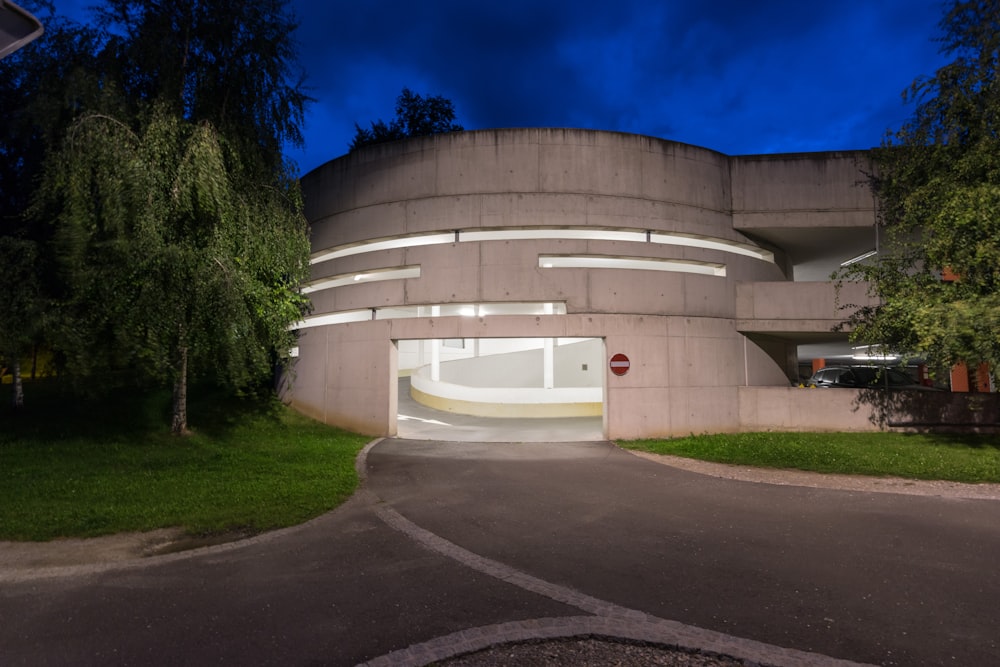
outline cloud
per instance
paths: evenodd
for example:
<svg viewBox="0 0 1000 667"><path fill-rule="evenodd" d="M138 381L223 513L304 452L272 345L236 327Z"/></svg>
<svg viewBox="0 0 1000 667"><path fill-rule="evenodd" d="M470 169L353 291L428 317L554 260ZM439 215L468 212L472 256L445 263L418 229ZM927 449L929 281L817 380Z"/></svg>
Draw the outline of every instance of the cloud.
<svg viewBox="0 0 1000 667"><path fill-rule="evenodd" d="M346 152L355 125L393 117L395 98L404 86L422 94L443 95L455 103L459 122L469 129L538 126L565 126L641 133L703 146L731 154L864 148L878 144L886 129L900 126L911 111L901 103L900 94L918 75L930 74L944 62L933 40L943 11L939 0L770 0L764 3L741 0L619 0L613 3L588 0L511 0L507 1L429 0L425 3L397 0L292 0L290 6L301 21L297 36L301 58L315 102L306 116L305 149L290 153L304 171ZM58 7L88 4L90 0L59 0Z"/></svg>

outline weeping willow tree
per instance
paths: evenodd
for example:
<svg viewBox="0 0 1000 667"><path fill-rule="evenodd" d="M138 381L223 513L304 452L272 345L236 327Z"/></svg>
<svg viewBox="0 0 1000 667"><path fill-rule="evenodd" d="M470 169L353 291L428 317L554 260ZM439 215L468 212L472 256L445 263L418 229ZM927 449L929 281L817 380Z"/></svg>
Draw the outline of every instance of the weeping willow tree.
<svg viewBox="0 0 1000 667"><path fill-rule="evenodd" d="M139 122L127 123L106 114L83 115L71 127L61 148L50 155L38 200L38 210L52 218L67 293L62 303L62 349L67 350L67 369L73 375L96 378L118 371L137 379L171 384L173 394L171 431L177 434L187 433L187 380L205 375L234 387L245 387L270 374L276 361L294 344L288 326L300 318L306 304L298 289L307 274L309 245L297 182L292 180L246 181L248 171L210 123L186 121L160 106Z"/></svg>

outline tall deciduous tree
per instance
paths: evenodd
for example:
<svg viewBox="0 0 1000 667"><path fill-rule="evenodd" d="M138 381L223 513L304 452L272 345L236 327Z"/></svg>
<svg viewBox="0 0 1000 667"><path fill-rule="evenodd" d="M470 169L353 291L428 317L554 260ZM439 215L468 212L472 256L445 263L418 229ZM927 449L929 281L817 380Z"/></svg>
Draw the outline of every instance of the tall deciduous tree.
<svg viewBox="0 0 1000 667"><path fill-rule="evenodd" d="M380 119L372 122L369 130L355 123L356 133L349 150L355 150L363 146L391 141L408 137L422 136L464 130L462 126L455 123L455 112L453 103L442 96L422 96L404 88L397 98L395 110L396 117L388 123Z"/></svg>
<svg viewBox="0 0 1000 667"><path fill-rule="evenodd" d="M106 53L121 65L117 84L134 109L153 99L178 115L194 122L209 121L244 158L244 169L283 171L282 144L300 145L305 105L311 100L303 90L304 74L297 68L294 35L297 23L288 8L289 0L104 0L98 10L99 24L112 30Z"/></svg>
<svg viewBox="0 0 1000 667"><path fill-rule="evenodd" d="M59 338L71 374L104 377L117 368L126 376L172 382L174 391L173 432L185 433L187 380L190 375L208 375L240 387L266 376L275 361L293 342L288 326L299 319L307 303L297 290L308 268L308 239L298 183L282 153L284 143L301 144L300 128L307 99L295 69L294 21L284 0L103 0L97 11L103 41L96 57L100 67L100 99L84 106L58 149L50 152L34 210L36 220L55 221L55 241L65 282Z"/></svg>
<svg viewBox="0 0 1000 667"><path fill-rule="evenodd" d="M4 287L0 291L0 358L5 359L11 367L14 387L13 408L18 409L23 407L24 401L20 363L21 357L33 341L39 327L43 301L41 297L37 272L36 244L28 240L0 234L0 283Z"/></svg>
<svg viewBox="0 0 1000 667"><path fill-rule="evenodd" d="M274 351L289 350L294 340L287 327L301 317L304 302L298 290L308 268L308 242L295 183L289 182L251 190L241 187L239 157L208 122L190 123L159 107L141 124L140 132L108 115L86 115L72 126L62 149L51 155L39 201L56 214L59 246L72 290L67 302L76 340L68 346L70 371L84 375L124 368L138 376L171 382L173 389L172 432L187 432L186 397L188 375L208 375L236 386L245 386L271 370Z"/></svg>
<svg viewBox="0 0 1000 667"><path fill-rule="evenodd" d="M58 275L54 269L51 248L52 226L45 220L32 219L26 215L42 170L43 160L50 147L59 143L62 134L82 107L91 106L97 99L101 66L96 56L101 42L97 30L55 16L51 2L24 2L28 9L42 18L46 30L40 38L0 61L0 177L0 354L8 359L15 375L15 406L23 405L23 393L20 389L18 360L28 349L42 341L52 344L52 332L43 326L51 304L60 291Z"/></svg>
<svg viewBox="0 0 1000 667"><path fill-rule="evenodd" d="M849 321L857 341L887 345L900 351L924 355L932 366L942 370L957 362L986 362L1000 369L1000 82L996 81L1000 58L1000 0L970 0L950 3L940 24L942 51L955 59L930 77L917 80L903 96L917 105L911 119L873 151L875 171L870 181L878 204L879 226L883 238L877 262L849 267L841 277L869 281L880 305L859 310Z"/></svg>

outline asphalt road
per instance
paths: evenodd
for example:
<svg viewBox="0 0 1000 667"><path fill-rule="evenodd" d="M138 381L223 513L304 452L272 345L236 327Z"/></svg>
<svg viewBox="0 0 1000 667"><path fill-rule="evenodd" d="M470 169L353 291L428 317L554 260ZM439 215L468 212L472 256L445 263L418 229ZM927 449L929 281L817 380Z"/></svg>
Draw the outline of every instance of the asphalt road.
<svg viewBox="0 0 1000 667"><path fill-rule="evenodd" d="M363 491L343 507L309 524L241 543L106 567L72 568L4 578L0 570L0 665L213 664L351 665L420 664L418 648L434 659L474 635L516 637L569 634L600 621L625 633L629 627L669 632L750 658L771 656L776 664L836 664L834 659L889 665L1000 665L1000 571L1000 502L809 488L718 479L653 463L605 443L461 443L389 439L368 451Z"/></svg>

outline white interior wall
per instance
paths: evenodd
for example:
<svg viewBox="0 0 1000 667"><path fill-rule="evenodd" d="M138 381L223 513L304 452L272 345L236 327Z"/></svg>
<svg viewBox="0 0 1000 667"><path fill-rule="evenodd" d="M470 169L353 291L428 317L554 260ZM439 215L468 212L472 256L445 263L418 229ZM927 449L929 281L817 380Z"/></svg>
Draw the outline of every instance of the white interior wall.
<svg viewBox="0 0 1000 667"><path fill-rule="evenodd" d="M441 364L441 380L452 384L473 387L517 388L522 387L543 387L543 352L541 346L545 339L532 339L532 348L513 351L476 358L460 359ZM589 339L583 341L559 346L554 349L553 362L554 387L601 387L603 379L603 347L601 339Z"/></svg>
<svg viewBox="0 0 1000 667"><path fill-rule="evenodd" d="M442 363L456 360L507 354L530 350L539 350L543 349L545 338L483 338L481 339L446 339L440 341L440 358ZM430 340L402 340L398 342L399 364L399 372L408 376L417 368L430 363ZM555 338L555 346L560 347L575 344L595 339L579 338ZM568 383L561 386L592 386L589 384L576 384ZM599 353L596 368L600 367ZM563 373L564 377L569 377L569 373Z"/></svg>

